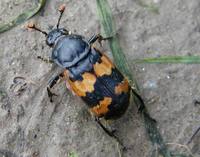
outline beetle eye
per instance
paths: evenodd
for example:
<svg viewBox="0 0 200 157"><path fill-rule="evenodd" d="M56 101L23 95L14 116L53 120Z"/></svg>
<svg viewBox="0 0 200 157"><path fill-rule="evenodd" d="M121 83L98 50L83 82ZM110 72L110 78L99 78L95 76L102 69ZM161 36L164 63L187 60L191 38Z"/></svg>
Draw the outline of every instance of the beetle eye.
<svg viewBox="0 0 200 157"><path fill-rule="evenodd" d="M53 36L50 34L47 38L46 42L48 46L52 47L53 45Z"/></svg>
<svg viewBox="0 0 200 157"><path fill-rule="evenodd" d="M48 45L51 47L53 47L53 43L52 43Z"/></svg>
<svg viewBox="0 0 200 157"><path fill-rule="evenodd" d="M53 46L53 43L47 40L46 39L46 44L51 47Z"/></svg>

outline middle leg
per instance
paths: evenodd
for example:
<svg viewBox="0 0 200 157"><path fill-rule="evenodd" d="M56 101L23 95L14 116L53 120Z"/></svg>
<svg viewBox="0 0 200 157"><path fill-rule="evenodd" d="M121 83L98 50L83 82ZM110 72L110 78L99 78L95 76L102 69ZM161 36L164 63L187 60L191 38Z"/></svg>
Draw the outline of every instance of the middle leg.
<svg viewBox="0 0 200 157"><path fill-rule="evenodd" d="M92 44L96 42L98 39L98 41L101 46L101 41L111 39L112 37L113 36L109 37L103 37L103 36L99 34L95 34L97 35L93 35L89 40L89 43Z"/></svg>
<svg viewBox="0 0 200 157"><path fill-rule="evenodd" d="M57 96L57 94L53 93L51 90L54 86L64 80L65 77L66 79L66 70L61 73L53 77L49 82L47 88L48 95L50 99L50 102L53 102L53 96Z"/></svg>

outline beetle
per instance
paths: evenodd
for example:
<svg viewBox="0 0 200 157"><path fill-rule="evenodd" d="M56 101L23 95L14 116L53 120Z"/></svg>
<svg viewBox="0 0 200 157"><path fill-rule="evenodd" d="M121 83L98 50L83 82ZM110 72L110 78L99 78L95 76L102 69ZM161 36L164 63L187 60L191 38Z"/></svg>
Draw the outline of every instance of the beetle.
<svg viewBox="0 0 200 157"><path fill-rule="evenodd" d="M60 14L56 27L48 33L36 27L35 24L29 24L28 28L34 29L42 33L46 36L46 44L52 48L51 62L55 63L62 68L63 68L63 72L56 76L52 78L48 84L47 91L51 102L53 101L52 97L57 95L50 90L62 79L66 80L69 85L69 88L86 103L89 108L89 110L94 117L97 122L109 136L111 136L115 138L121 143L112 131L108 130L101 122L100 119L103 118L107 120L120 118L124 114L127 109L129 105L130 101L131 89L135 96L144 104L142 99L138 93L133 89L129 83L128 79L122 74L108 57L94 46L94 43L97 41L101 42L102 40L106 40L113 37L104 38L100 34L92 36L88 41L84 36L73 34L69 31L63 28L59 27L61 18L65 9L64 4L59 8ZM41 57L37 57L45 61L48 61Z"/></svg>

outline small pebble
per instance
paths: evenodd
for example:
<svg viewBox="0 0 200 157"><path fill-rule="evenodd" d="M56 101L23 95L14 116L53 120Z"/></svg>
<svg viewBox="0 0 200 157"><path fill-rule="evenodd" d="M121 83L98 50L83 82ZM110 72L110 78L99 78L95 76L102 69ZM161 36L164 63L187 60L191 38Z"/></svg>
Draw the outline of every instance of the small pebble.
<svg viewBox="0 0 200 157"><path fill-rule="evenodd" d="M158 87L157 84L157 82L153 80L149 80L145 82L143 86L145 88L151 88L152 89L153 88L154 89Z"/></svg>

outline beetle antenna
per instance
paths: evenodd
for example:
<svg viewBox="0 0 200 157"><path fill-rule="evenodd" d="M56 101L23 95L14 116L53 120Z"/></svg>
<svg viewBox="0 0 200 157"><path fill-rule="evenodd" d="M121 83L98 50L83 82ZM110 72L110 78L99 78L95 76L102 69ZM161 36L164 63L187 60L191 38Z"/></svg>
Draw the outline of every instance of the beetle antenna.
<svg viewBox="0 0 200 157"><path fill-rule="evenodd" d="M65 9L65 4L62 4L59 8L60 15L56 26L58 30L60 23L60 21L62 17L63 13Z"/></svg>
<svg viewBox="0 0 200 157"><path fill-rule="evenodd" d="M48 35L47 32L40 30L42 29L37 28L35 24L33 23L29 23L27 26L27 28L33 29L42 33L46 36Z"/></svg>

